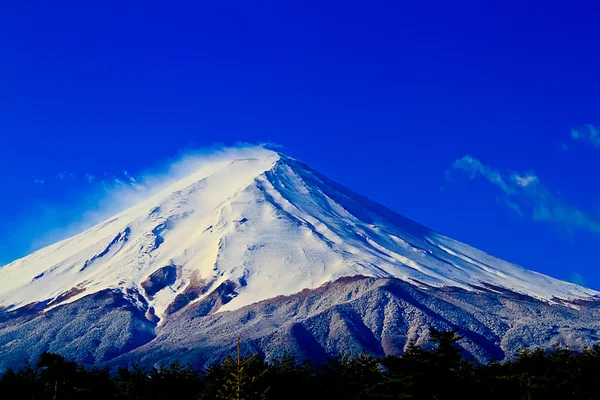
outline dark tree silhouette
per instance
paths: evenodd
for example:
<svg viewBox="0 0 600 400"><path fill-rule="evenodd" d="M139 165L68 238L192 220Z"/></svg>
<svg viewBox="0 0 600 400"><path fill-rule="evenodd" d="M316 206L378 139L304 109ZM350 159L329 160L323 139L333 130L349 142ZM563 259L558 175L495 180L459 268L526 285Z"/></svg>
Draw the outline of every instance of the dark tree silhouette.
<svg viewBox="0 0 600 400"><path fill-rule="evenodd" d="M52 353L43 353L40 357L36 366L40 372L41 379L45 384L46 390L52 393L52 399L55 400L67 398L74 389L73 385L77 370L77 364L75 363L66 361L62 356Z"/></svg>
<svg viewBox="0 0 600 400"><path fill-rule="evenodd" d="M290 354L267 363L256 355L245 357L238 341L237 354L200 372L178 362L148 370L139 367L121 368L111 374L108 369L87 368L68 361L56 354L44 353L34 368L27 364L20 370L6 370L0 378L0 399L73 400L163 400L168 399L187 400L222 399L233 400L289 400L304 399L318 400L431 399L491 400L522 399L537 400L600 399L600 345L595 345L578 353L556 346L551 350L523 349L510 361L476 365L462 357L459 345L462 338L457 330L443 331L432 328L430 332L431 346L426 350L410 339L402 356L392 356L376 359L366 353L356 356L341 355L313 365L309 362L298 363Z"/></svg>

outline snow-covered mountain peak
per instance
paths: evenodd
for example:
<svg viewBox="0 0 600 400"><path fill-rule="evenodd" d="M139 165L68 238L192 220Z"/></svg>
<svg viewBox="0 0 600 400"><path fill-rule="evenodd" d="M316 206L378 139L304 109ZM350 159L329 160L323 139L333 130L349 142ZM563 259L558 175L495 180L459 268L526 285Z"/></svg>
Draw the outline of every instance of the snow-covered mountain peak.
<svg viewBox="0 0 600 400"><path fill-rule="evenodd" d="M471 290L497 290L503 288L546 300L598 297L595 291L545 276L498 259L432 231L335 183L294 159L263 149L253 149L203 165L187 177L176 182L141 203L78 235L40 250L0 269L0 308L14 309L33 304L47 309L105 289L121 290L137 302L145 303L154 315L161 319L191 304L210 297L215 299L209 312L231 310L262 300L320 286L339 277L357 275L398 278L425 288L451 286Z"/></svg>

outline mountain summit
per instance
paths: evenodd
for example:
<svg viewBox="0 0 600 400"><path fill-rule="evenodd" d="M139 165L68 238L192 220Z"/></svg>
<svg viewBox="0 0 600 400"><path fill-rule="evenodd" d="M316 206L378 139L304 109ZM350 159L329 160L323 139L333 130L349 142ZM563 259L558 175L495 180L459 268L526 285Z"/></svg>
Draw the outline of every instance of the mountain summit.
<svg viewBox="0 0 600 400"><path fill-rule="evenodd" d="M548 301L592 298L598 296L598 292L533 272L501 260L421 226L339 185L292 158L264 149L249 149L241 154L206 165L147 200L76 236L43 249L0 269L0 307L9 310L32 304L42 304L44 308L55 307L106 289L115 289L143 296L158 319L163 319L168 313L199 301L219 289L222 295L220 311L236 309L258 301L315 288L344 276L394 277L421 287L456 287L472 291L501 288Z"/></svg>
<svg viewBox="0 0 600 400"><path fill-rule="evenodd" d="M481 359L490 359L523 345L548 344L558 337L577 345L588 343L597 332L586 321L597 321L596 308L600 293L524 269L428 229L332 181L294 159L263 148L246 149L198 168L195 172L135 206L78 235L45 248L0 269L0 358L22 363L51 348L88 362L127 362L145 358L156 363L185 349L222 348L223 344L206 340L231 340L236 333L252 339L252 347L268 355L274 351L273 342L304 357L367 349L378 354L399 353L408 340L423 337L428 325L456 326L473 331L471 353ZM534 329L528 340L514 339L518 329ZM535 336L549 324L557 331L542 337ZM587 325L588 333L579 330L577 322Z"/></svg>

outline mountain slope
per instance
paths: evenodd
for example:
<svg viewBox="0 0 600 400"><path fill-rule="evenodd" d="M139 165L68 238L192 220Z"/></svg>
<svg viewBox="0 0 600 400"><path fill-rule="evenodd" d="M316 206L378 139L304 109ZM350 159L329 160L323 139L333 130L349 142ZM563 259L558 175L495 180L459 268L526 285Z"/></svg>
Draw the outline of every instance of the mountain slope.
<svg viewBox="0 0 600 400"><path fill-rule="evenodd" d="M256 352L269 359L287 354L317 362L343 352L357 354L365 350L377 356L401 354L411 339L420 345L427 345L430 326L445 329L459 328L465 339L459 342L467 355L480 362L506 359L522 348L561 346L579 350L598 342L600 338L600 302L577 302L577 309L558 305L510 292L485 291L477 292L454 288L434 290L423 289L394 278L353 277L340 279L317 288L288 296L279 296L232 311L205 314L212 302L208 298L174 313L160 326L156 326L118 290L105 290L45 312L33 311L16 314L7 319L0 318L0 371L10 367L21 367L27 361L34 363L42 351L58 352L69 359L91 365L126 366L136 364L151 367L174 361L180 361L201 368L213 362L220 362L233 351L237 337L241 337L244 351L250 353Z"/></svg>
<svg viewBox="0 0 600 400"><path fill-rule="evenodd" d="M42 304L46 307L53 307L105 289L133 290L140 294L159 319L191 302L199 301L217 289L225 290L220 310L231 310L278 295L289 295L306 288L314 288L340 277L358 275L396 278L419 285L460 287L467 290L500 287L545 300L597 297L598 292L535 273L498 259L425 228L331 181L297 161L265 149L250 149L247 156L222 160L207 166L142 203L83 233L32 254L0 269L0 306L12 311L27 304Z"/></svg>
<svg viewBox="0 0 600 400"><path fill-rule="evenodd" d="M410 338L424 338L429 325L461 328L469 339L465 349L480 361L501 358L522 346L562 343L576 347L594 342L600 331L596 323L600 293L524 269L428 229L337 184L298 161L272 151L250 148L207 164L139 204L78 235L38 251L0 269L0 357L7 366L34 359L43 350L57 351L86 363L128 363L138 358L154 364L178 356L187 359L195 355L198 366L208 360L200 355L210 351L220 357L234 336L243 335L256 350L269 357L286 348L300 357L317 358L344 350L357 351L362 347L376 354L398 354Z"/></svg>

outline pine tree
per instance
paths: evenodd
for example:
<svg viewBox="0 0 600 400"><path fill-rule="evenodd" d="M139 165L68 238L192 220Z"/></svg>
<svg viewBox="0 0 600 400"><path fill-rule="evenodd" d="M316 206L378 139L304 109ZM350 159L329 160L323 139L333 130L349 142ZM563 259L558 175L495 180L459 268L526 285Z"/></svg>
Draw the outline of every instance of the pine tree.
<svg viewBox="0 0 600 400"><path fill-rule="evenodd" d="M76 374L77 368L77 364L72 362L68 362L60 355L52 353L42 353L36 365L38 369L41 369L41 378L46 384L48 391L52 393L52 400L58 400L67 397L68 393L72 388L72 383Z"/></svg>
<svg viewBox="0 0 600 400"><path fill-rule="evenodd" d="M148 397L150 375L147 370L135 364L132 368L124 368L120 367L114 380L117 388L118 398L130 400L140 400L147 399Z"/></svg>
<svg viewBox="0 0 600 400"><path fill-rule="evenodd" d="M47 353L41 356L36 369L28 365L18 371L9 370L0 375L0 399L5 400L21 399L44 400L94 400L117 399L163 400L174 398L185 400L259 400L263 399L359 400L436 399L487 400L514 399L537 400L597 399L600 391L600 382L597 378L600 367L600 345L595 345L578 354L556 345L553 349L522 350L510 361L479 365L473 364L462 358L457 343L461 339L456 330L445 332L431 329L431 340L436 346L430 350L425 350L412 341L407 344L405 354L399 357L391 356L378 360L365 353L358 356L340 355L314 367L309 363L300 364L289 355L266 365L256 354L250 357L243 357L239 339L237 345L237 357L228 357L222 364L214 365L200 375L190 367L175 363L148 371L142 368L119 369L115 377L106 369L89 368L67 361L59 355Z"/></svg>
<svg viewBox="0 0 600 400"><path fill-rule="evenodd" d="M2 400L21 399L32 399L41 398L43 394L43 389L40 384L39 375L37 371L31 367L30 363L26 363L24 368L18 371L10 369L5 372L0 380L0 397Z"/></svg>
<svg viewBox="0 0 600 400"><path fill-rule="evenodd" d="M258 374L248 373L253 362L257 360L258 353L246 358L243 357L241 351L241 341L238 337L237 344L237 360L230 355L227 357L223 365L229 370L229 376L218 393L217 399L230 400L243 400L266 399L266 394L270 388L260 390L254 385L258 379L262 377L266 374L267 370L265 369Z"/></svg>
<svg viewBox="0 0 600 400"><path fill-rule="evenodd" d="M465 337L458 335L458 330L457 328L447 331L439 331L434 327L430 327L430 334L431 342L436 343L437 347L433 353L436 360L440 367L448 369L458 369L459 363L462 359L461 352L456 343Z"/></svg>
<svg viewBox="0 0 600 400"><path fill-rule="evenodd" d="M264 376L269 382L270 389L268 393L269 398L276 399L297 400L305 400L310 398L314 385L314 369L312 364L308 361L299 364L292 355L286 353L281 357L272 361L268 366L268 373ZM289 389L294 387L294 391Z"/></svg>

